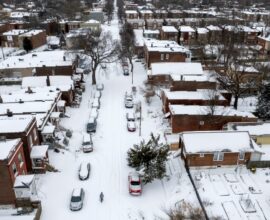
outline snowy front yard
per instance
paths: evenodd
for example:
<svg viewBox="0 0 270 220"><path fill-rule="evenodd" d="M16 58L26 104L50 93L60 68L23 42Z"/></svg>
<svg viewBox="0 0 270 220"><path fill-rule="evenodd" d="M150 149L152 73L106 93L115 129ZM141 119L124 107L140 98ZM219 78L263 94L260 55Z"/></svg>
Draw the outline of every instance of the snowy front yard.
<svg viewBox="0 0 270 220"><path fill-rule="evenodd" d="M270 212L269 208L270 202L269 198L270 194L269 183L270 185L270 168L262 169L257 169L255 174L241 166L236 169L234 168L224 168L202 169L192 169L191 173L194 179L201 198L205 205L209 217L214 216L219 216L223 219L227 219L231 220L238 219L245 219L249 220L262 219L269 219Z"/></svg>

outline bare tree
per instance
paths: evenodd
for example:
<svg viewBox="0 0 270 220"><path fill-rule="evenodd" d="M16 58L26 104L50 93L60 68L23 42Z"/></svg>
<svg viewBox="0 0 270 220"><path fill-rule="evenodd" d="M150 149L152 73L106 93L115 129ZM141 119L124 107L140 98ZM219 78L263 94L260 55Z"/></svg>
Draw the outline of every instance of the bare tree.
<svg viewBox="0 0 270 220"><path fill-rule="evenodd" d="M133 68L134 70L132 59L134 55L135 51L135 36L132 25L129 23L125 23L123 26L122 30L120 32L122 49L121 50L121 56L122 58L126 58L128 59L131 66L132 82L133 84Z"/></svg>
<svg viewBox="0 0 270 220"><path fill-rule="evenodd" d="M207 90L204 94L204 95L207 99L208 101L207 110L207 114L212 116L215 115L217 108L217 103L219 99L219 96L220 94L218 90Z"/></svg>
<svg viewBox="0 0 270 220"><path fill-rule="evenodd" d="M91 60L92 76L92 85L96 84L96 72L98 67L103 64L105 65L109 63L112 63L119 59L119 55L120 47L119 42L115 40L113 40L111 34L108 32L102 32L100 36L90 35L88 35L86 39L84 51L85 51L86 55L90 56Z"/></svg>

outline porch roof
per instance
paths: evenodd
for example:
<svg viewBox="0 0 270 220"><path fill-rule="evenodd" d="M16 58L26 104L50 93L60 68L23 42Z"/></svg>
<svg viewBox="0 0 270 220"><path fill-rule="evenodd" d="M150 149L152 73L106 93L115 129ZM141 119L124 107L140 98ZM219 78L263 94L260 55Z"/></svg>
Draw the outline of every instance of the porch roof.
<svg viewBox="0 0 270 220"><path fill-rule="evenodd" d="M16 188L27 188L28 185L29 187L34 179L34 175L20 175L18 176L17 176L15 180L14 185L13 187Z"/></svg>
<svg viewBox="0 0 270 220"><path fill-rule="evenodd" d="M44 135L49 134L53 134L54 130L55 130L55 126L53 125L45 125L41 133L42 134L46 134Z"/></svg>
<svg viewBox="0 0 270 220"><path fill-rule="evenodd" d="M44 158L46 157L46 153L48 149L48 145L35 145L34 147L33 145L30 156L33 159L40 158Z"/></svg>

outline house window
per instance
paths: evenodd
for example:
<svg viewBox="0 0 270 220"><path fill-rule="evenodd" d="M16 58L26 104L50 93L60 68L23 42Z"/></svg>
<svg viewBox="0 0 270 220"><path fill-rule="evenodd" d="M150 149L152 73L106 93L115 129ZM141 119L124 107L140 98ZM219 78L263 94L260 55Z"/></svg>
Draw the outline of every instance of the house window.
<svg viewBox="0 0 270 220"><path fill-rule="evenodd" d="M169 54L166 54L166 57L165 57L167 61L169 58Z"/></svg>
<svg viewBox="0 0 270 220"><path fill-rule="evenodd" d="M164 54L161 54L161 60L164 60Z"/></svg>
<svg viewBox="0 0 270 220"><path fill-rule="evenodd" d="M200 157L204 157L204 154L202 153L200 153Z"/></svg>
<svg viewBox="0 0 270 220"><path fill-rule="evenodd" d="M244 160L245 156L245 152L241 151L239 153L239 160Z"/></svg>
<svg viewBox="0 0 270 220"><path fill-rule="evenodd" d="M215 152L213 157L213 161L223 161L224 157L224 153L222 152Z"/></svg>
<svg viewBox="0 0 270 220"><path fill-rule="evenodd" d="M33 131L34 139L36 142L37 138L37 130L35 129Z"/></svg>
<svg viewBox="0 0 270 220"><path fill-rule="evenodd" d="M17 171L16 163L15 162L12 164L12 168L14 176L17 176L18 172Z"/></svg>
<svg viewBox="0 0 270 220"><path fill-rule="evenodd" d="M18 159L20 167L22 167L22 166L24 162L22 158L22 156L20 152L18 155Z"/></svg>

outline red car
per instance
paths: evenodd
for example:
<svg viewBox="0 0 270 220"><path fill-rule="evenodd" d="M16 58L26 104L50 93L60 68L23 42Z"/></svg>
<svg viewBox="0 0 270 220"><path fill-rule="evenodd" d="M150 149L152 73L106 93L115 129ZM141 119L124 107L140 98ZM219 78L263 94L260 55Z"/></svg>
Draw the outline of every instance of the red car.
<svg viewBox="0 0 270 220"><path fill-rule="evenodd" d="M128 121L127 123L127 127L128 131L132 132L136 131L136 125L134 121Z"/></svg>
<svg viewBox="0 0 270 220"><path fill-rule="evenodd" d="M129 187L129 193L132 195L141 195L142 191L142 186L141 179L140 175L136 172L130 172L128 177Z"/></svg>

